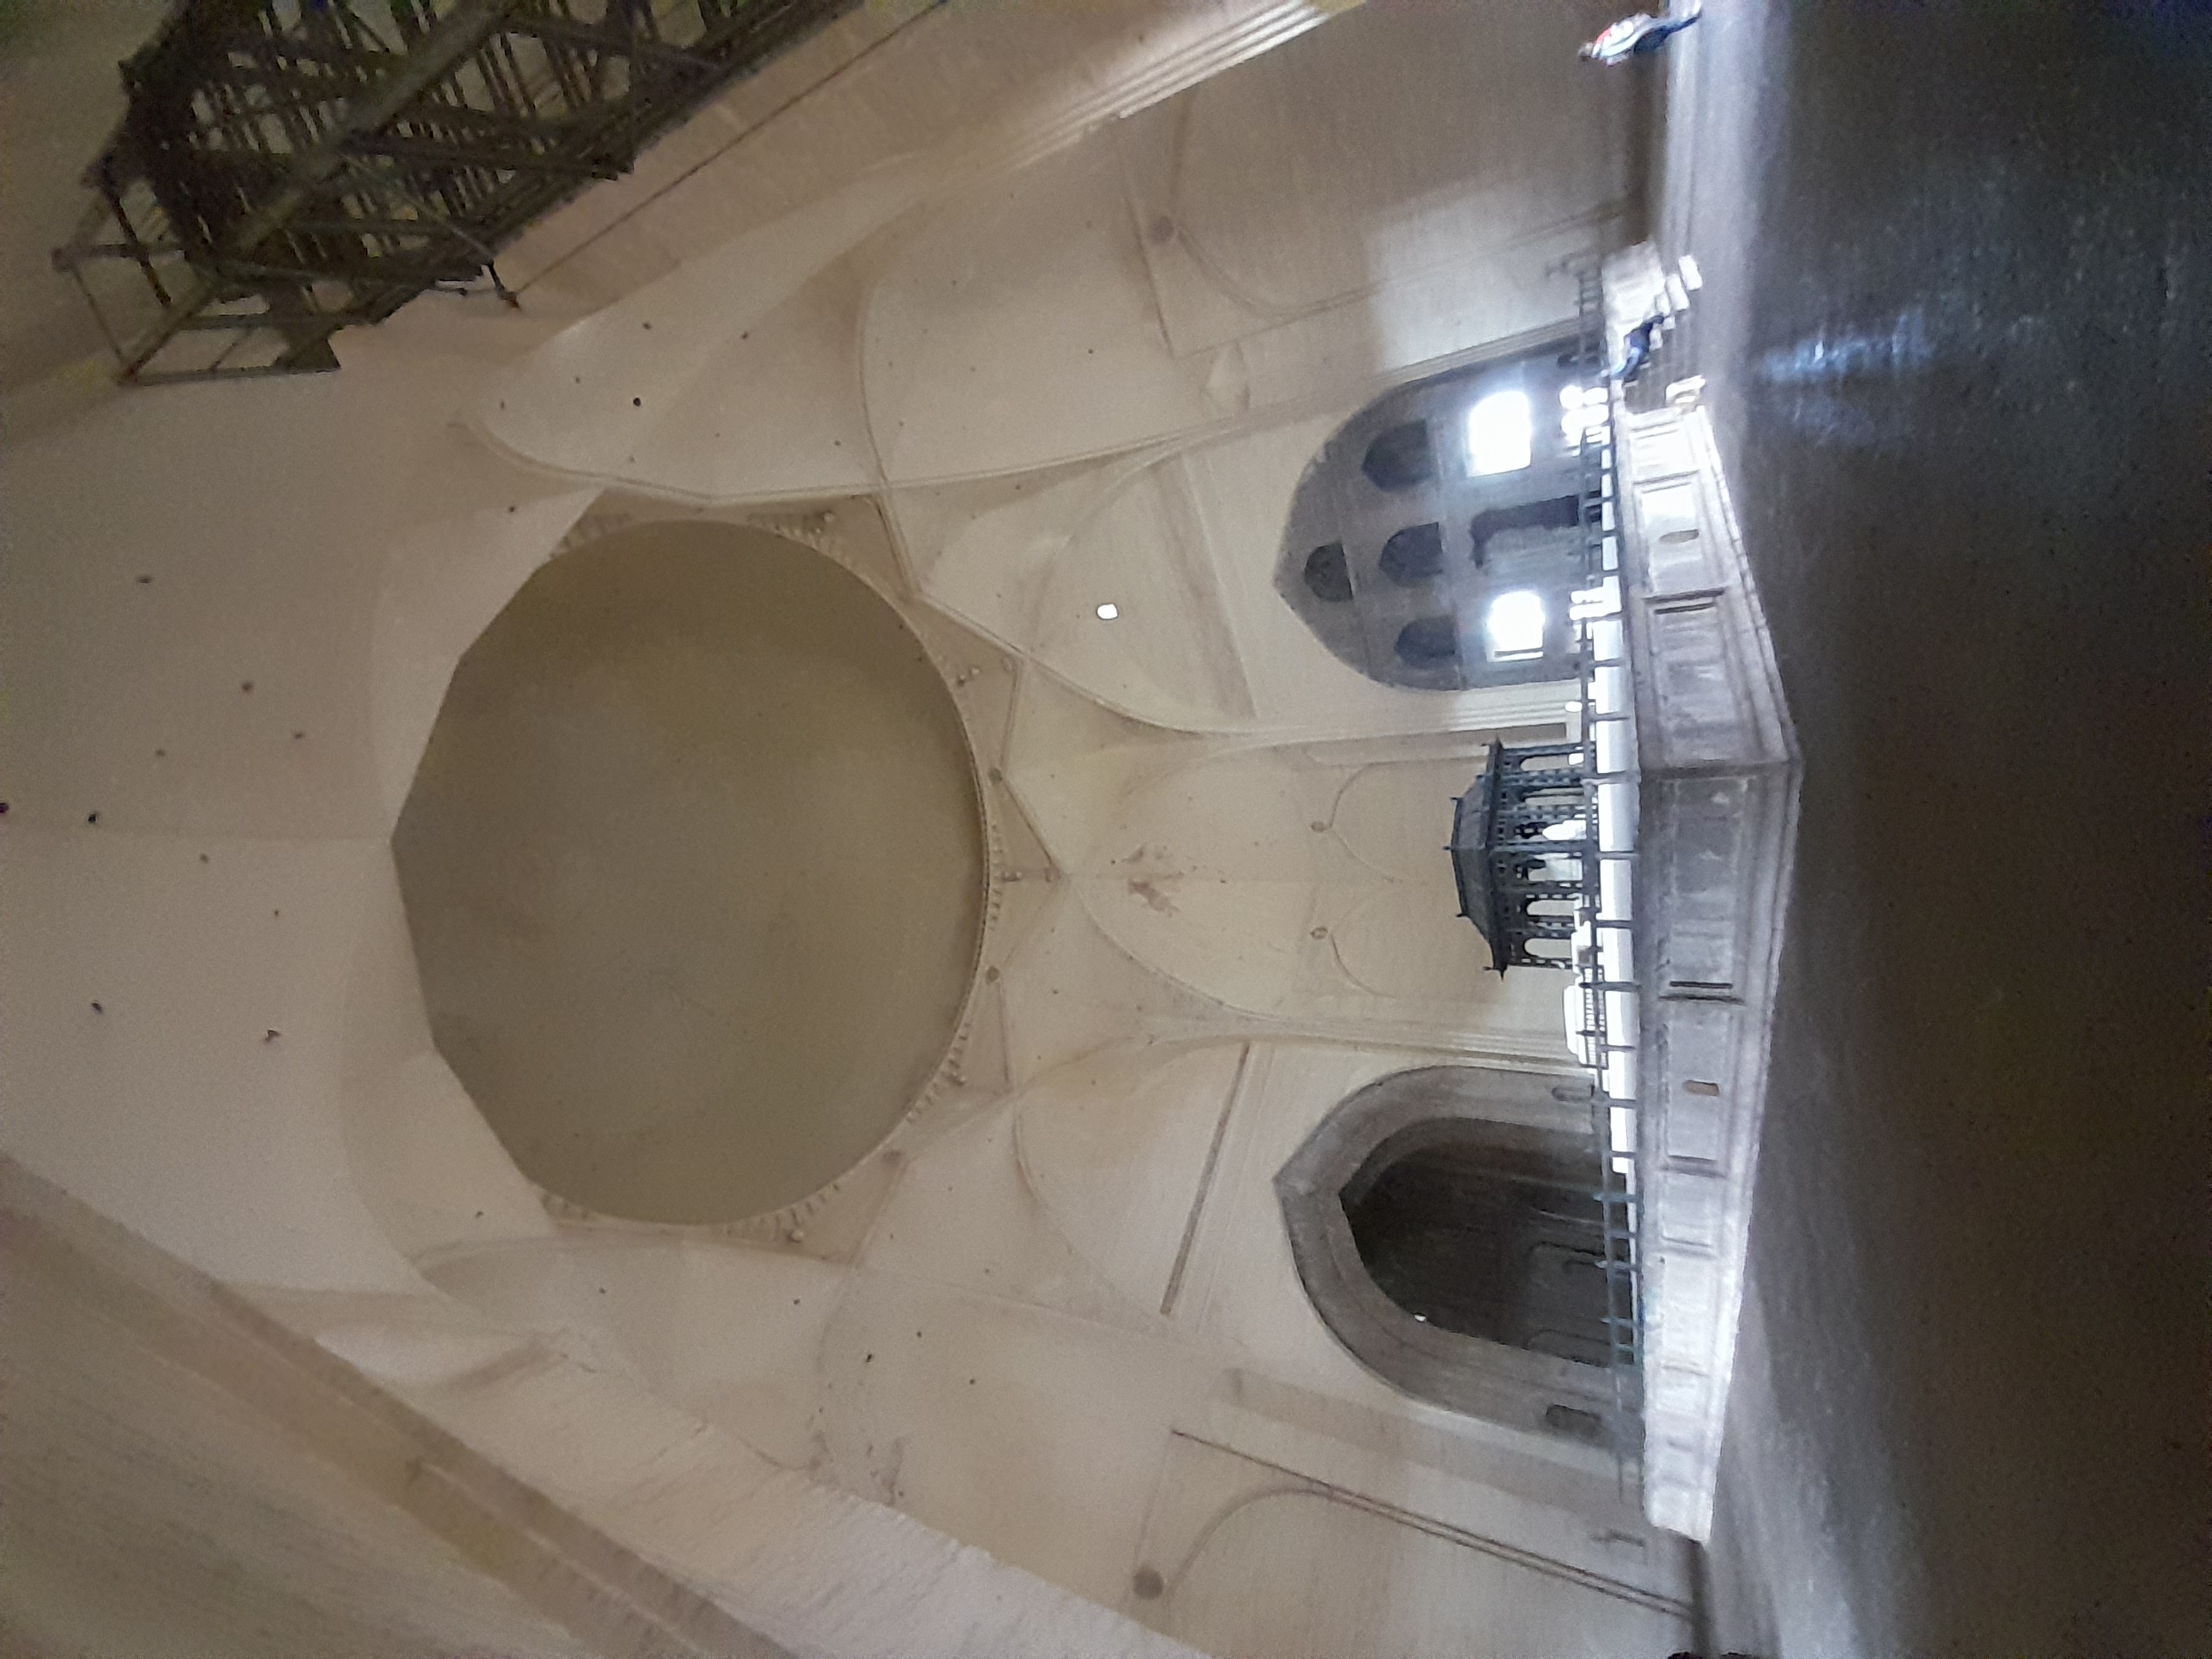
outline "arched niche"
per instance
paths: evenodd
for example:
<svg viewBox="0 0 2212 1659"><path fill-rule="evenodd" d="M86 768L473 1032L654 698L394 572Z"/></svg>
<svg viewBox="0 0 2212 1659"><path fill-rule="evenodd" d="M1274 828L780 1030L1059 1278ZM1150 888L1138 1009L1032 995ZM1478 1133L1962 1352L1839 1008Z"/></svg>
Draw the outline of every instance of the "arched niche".
<svg viewBox="0 0 2212 1659"><path fill-rule="evenodd" d="M1601 1154L1590 1126L1589 1085L1565 1078L1467 1066L1437 1066L1392 1073L1345 1097L1277 1174L1275 1186L1298 1276L1325 1326L1357 1360L1401 1391L1444 1407L1522 1429L1632 1453L1638 1442L1638 1382L1633 1370L1607 1364L1607 1298L1602 1281L1603 1238L1595 1199Z"/></svg>

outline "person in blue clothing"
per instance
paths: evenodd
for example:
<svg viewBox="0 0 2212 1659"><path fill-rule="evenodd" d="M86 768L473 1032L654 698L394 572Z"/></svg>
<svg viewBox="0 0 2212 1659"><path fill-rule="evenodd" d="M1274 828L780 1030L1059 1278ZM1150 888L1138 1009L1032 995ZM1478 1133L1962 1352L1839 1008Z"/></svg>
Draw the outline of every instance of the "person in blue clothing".
<svg viewBox="0 0 2212 1659"><path fill-rule="evenodd" d="M1609 369L1610 378L1623 385L1633 384L1647 364L1658 332L1665 320L1663 313L1655 312L1623 337L1623 350L1620 362Z"/></svg>
<svg viewBox="0 0 2212 1659"><path fill-rule="evenodd" d="M1670 37L1698 21L1703 9L1700 3L1680 15L1669 15L1656 17L1646 13L1638 13L1613 24L1578 50L1584 59L1611 64L1655 53Z"/></svg>

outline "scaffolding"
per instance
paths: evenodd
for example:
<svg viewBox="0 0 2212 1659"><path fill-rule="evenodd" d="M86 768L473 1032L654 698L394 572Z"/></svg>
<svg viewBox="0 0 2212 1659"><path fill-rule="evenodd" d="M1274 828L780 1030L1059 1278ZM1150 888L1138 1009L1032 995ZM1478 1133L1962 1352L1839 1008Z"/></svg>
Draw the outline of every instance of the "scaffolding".
<svg viewBox="0 0 2212 1659"><path fill-rule="evenodd" d="M1578 364L1591 385L1580 432L1581 516L1585 586L1574 595L1572 616L1580 666L1571 735L1583 794L1584 836L1571 955L1580 1027L1571 1035L1593 1079L1591 1133L1604 1224L1604 1267L1614 1397L1610 1437L1625 1486L1629 1465L1640 1462L1643 1333L1638 1249L1639 1194L1637 1123L1638 992L1634 957L1633 905L1638 813L1632 690L1622 599L1613 419L1601 270L1595 259L1578 268Z"/></svg>
<svg viewBox="0 0 2212 1659"><path fill-rule="evenodd" d="M1613 420L1614 392L1606 338L1601 268L1594 259L1572 267L1579 286L1577 336L1562 363L1572 368L1577 474L1574 517L1581 533L1570 619L1577 680L1565 741L1512 745L1493 741L1477 784L1456 801L1449 848L1461 911L1489 942L1493 972L1534 967L1571 973L1565 1001L1568 1038L1591 1075L1589 1196L1598 1205L1600 1245L1591 1252L1602 1277L1612 1400L1604 1437L1613 1449L1624 1490L1642 1455L1643 1333L1639 1291L1637 1103L1638 1045L1633 905L1638 812L1632 690L1622 600Z"/></svg>
<svg viewBox="0 0 2212 1659"><path fill-rule="evenodd" d="M726 86L841 14L856 0L181 0L149 44L120 65L129 107L84 179L94 198L75 234L52 258L80 283L118 359L119 380L135 385L327 371L338 367L331 337L343 326L380 321L433 288L512 295L497 276L494 256L533 221L596 180L621 176L644 148Z"/></svg>

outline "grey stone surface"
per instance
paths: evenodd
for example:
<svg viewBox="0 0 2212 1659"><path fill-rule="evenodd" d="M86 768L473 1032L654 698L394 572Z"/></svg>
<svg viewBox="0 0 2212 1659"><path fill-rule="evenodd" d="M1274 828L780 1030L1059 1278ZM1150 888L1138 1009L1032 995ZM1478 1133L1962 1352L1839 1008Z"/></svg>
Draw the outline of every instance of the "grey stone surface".
<svg viewBox="0 0 2212 1659"><path fill-rule="evenodd" d="M1716 0L1657 66L1674 84L1660 244L1703 268L1688 326L1807 765L1745 1297L1710 1562L1713 1646L1768 1654L2186 1654L2212 1651L2212 1486L2204 1379L2212 1374L2203 825L2212 742L2206 469L2212 401L2212 20L2201 7L1796 6Z"/></svg>
<svg viewBox="0 0 2212 1659"><path fill-rule="evenodd" d="M1546 1416L1554 1404L1601 1417L1616 1407L1613 1376L1596 1367L1463 1334L1418 1321L1377 1287L1359 1258L1340 1194L1373 1152L1392 1136L1453 1119L1478 1123L1498 1146L1587 1158L1590 1125L1589 1085L1551 1075L1465 1066L1425 1067L1389 1074L1346 1098L1325 1118L1276 1176L1275 1185L1298 1275L1328 1329L1362 1364L1406 1393L1461 1412L1541 1433L1559 1431Z"/></svg>
<svg viewBox="0 0 2212 1659"><path fill-rule="evenodd" d="M1616 432L1616 491L1623 596L1635 695L1638 836L1635 950L1639 983L1640 1262L1644 1326L1646 1509L1654 1522L1700 1540L1709 1534L1736 1340L1784 907L1800 777L1796 753L1760 610L1704 416L1688 397L1646 412L1620 411ZM1616 255L1607 271L1608 329L1616 336L1650 311L1660 275L1650 249Z"/></svg>

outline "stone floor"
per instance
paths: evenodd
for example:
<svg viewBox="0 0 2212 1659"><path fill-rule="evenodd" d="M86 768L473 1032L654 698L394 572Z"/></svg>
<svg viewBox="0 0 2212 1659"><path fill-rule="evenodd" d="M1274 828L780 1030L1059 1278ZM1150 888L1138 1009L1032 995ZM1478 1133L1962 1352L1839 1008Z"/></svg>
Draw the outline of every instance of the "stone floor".
<svg viewBox="0 0 2212 1659"><path fill-rule="evenodd" d="M1710 0L1704 21L1667 48L1668 125L1656 229L1667 253L1693 252L1705 280L1684 341L1702 368L1806 760L1803 811L1739 1359L1708 1585L1714 1645L1792 1655L2212 1652L2212 1498L2208 1498L2207 872L2212 637L2205 558L2212 465L2212 17L2201 7L1937 7Z"/></svg>

